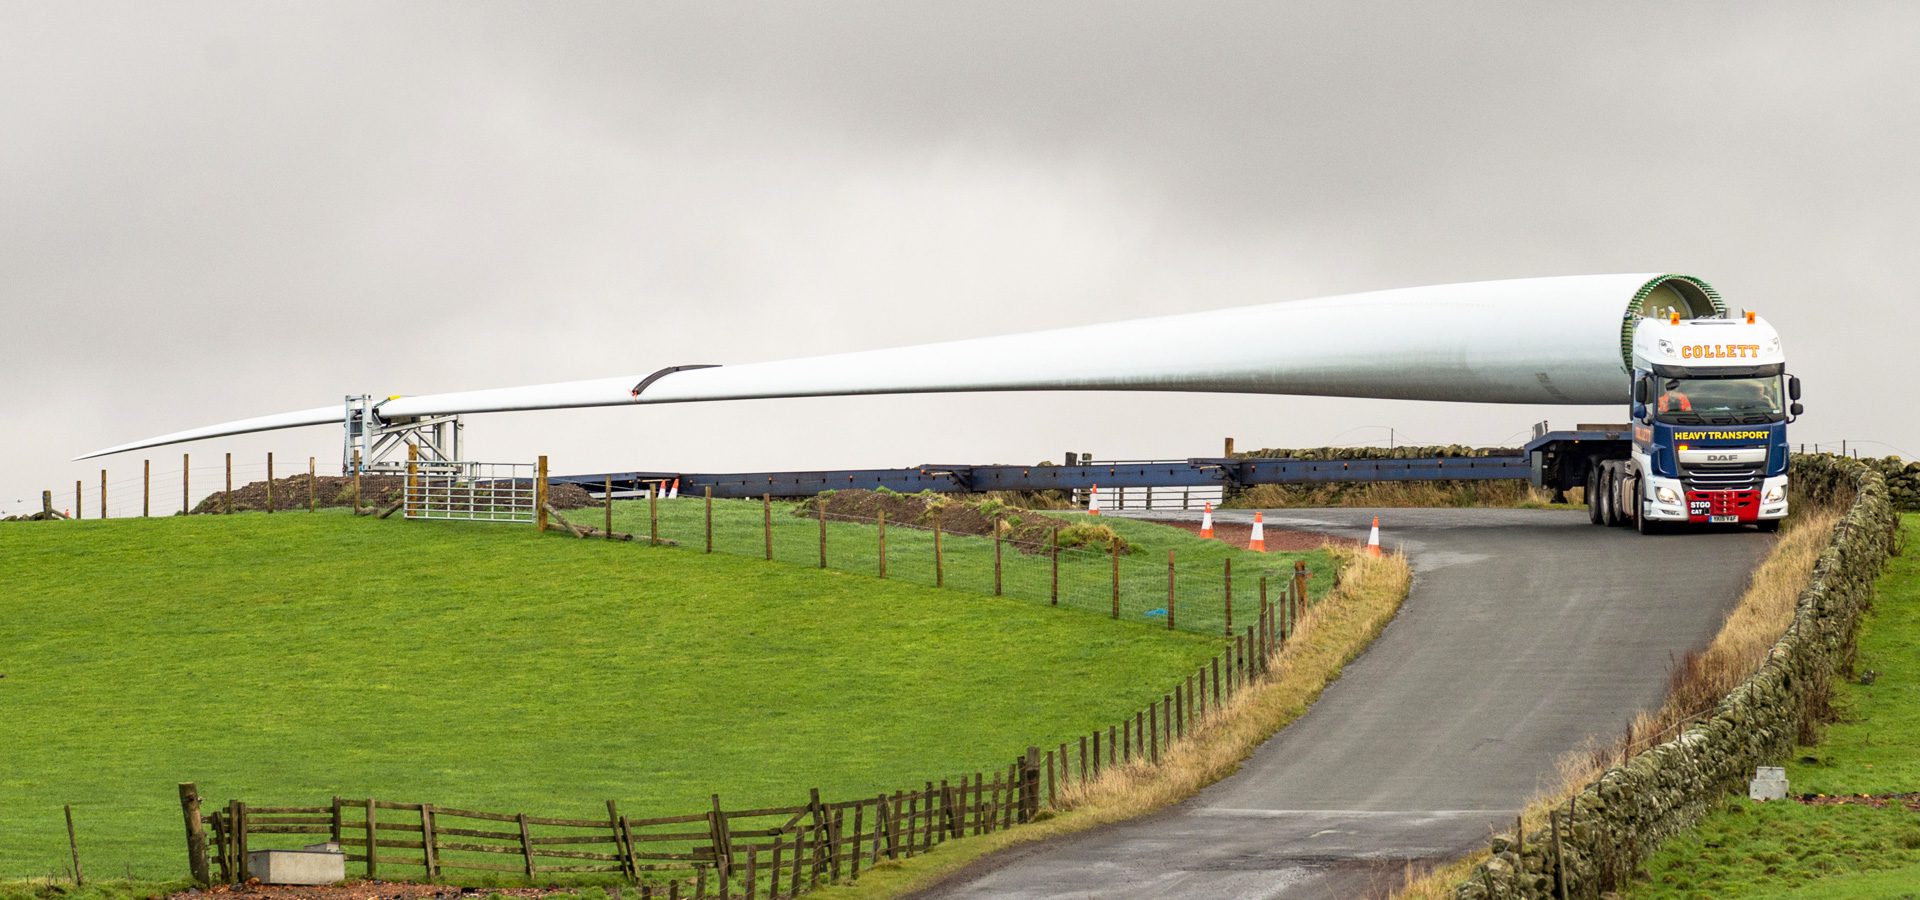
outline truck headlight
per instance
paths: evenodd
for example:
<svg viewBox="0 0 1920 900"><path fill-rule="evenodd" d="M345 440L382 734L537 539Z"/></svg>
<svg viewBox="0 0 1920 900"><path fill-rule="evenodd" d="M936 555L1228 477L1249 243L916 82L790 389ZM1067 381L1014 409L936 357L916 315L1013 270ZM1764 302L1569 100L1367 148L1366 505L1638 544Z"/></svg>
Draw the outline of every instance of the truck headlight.
<svg viewBox="0 0 1920 900"><path fill-rule="evenodd" d="M1667 504L1676 504L1680 502L1680 498L1675 490L1669 487L1661 486L1655 489L1655 497L1659 502Z"/></svg>
<svg viewBox="0 0 1920 900"><path fill-rule="evenodd" d="M1776 503L1785 499L1786 494L1784 488L1779 486L1775 486L1767 489L1763 496L1763 501L1767 503Z"/></svg>

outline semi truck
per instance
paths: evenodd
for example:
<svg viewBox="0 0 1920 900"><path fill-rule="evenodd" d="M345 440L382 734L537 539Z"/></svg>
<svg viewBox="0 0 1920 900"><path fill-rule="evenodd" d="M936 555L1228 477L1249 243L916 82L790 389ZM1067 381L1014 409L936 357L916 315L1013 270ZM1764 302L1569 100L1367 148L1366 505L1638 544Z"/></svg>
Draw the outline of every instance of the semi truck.
<svg viewBox="0 0 1920 900"><path fill-rule="evenodd" d="M1562 491L1583 488L1592 521L1653 531L1672 525L1749 523L1771 531L1789 513L1786 427L1800 412L1798 380L1787 374L1779 334L1752 312L1733 313L1706 280L1677 273L1629 273L1502 280L1397 289L737 365L680 364L587 380L423 395L349 394L341 404L229 421L93 451L82 458L246 433L344 422L343 470L408 472L398 450L411 447L427 465L459 467L458 417L465 414L755 399L996 391L1179 391L1589 406L1627 402L1631 423L1536 434L1521 454L1497 457L1334 461L1228 458L1069 466L923 466L910 469L689 476L688 485L729 497L876 485L909 490L1028 490L1215 485L1228 489L1263 483L1524 478ZM917 313L899 319L902 328L921 328L930 320ZM614 478L640 484L644 472Z"/></svg>
<svg viewBox="0 0 1920 900"><path fill-rule="evenodd" d="M1765 532L1776 530L1789 513L1789 448L1786 429L1802 412L1800 380L1787 372L1780 334L1757 314L1690 316L1688 310L1670 309L1632 321L1626 338L1631 349L1629 425L1581 426L1572 431L1539 433L1528 446L1532 484L1562 490L1582 487L1590 521L1601 526L1632 526L1645 534L1684 526L1750 524Z"/></svg>

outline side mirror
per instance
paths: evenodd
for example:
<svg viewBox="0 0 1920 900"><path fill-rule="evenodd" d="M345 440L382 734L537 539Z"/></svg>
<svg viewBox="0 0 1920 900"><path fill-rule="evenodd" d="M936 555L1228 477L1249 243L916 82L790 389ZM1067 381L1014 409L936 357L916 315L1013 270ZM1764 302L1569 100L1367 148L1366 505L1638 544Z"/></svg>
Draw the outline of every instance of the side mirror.
<svg viewBox="0 0 1920 900"><path fill-rule="evenodd" d="M1795 376L1788 376L1788 390L1789 398L1796 401L1801 399L1801 389L1800 380Z"/></svg>
<svg viewBox="0 0 1920 900"><path fill-rule="evenodd" d="M1650 401L1650 384L1647 378L1641 377L1635 380L1633 394L1633 399L1636 404L1644 405Z"/></svg>
<svg viewBox="0 0 1920 900"><path fill-rule="evenodd" d="M1790 405L1789 410L1790 414L1797 417L1803 414L1804 408L1800 402L1794 402Z"/></svg>

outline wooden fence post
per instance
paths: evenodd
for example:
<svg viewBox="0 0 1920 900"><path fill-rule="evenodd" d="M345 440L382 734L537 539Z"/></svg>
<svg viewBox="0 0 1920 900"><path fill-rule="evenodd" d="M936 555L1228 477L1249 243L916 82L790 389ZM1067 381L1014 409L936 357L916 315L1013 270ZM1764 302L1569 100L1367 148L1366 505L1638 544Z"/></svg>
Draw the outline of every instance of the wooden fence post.
<svg viewBox="0 0 1920 900"><path fill-rule="evenodd" d="M886 515L884 510L879 510L877 514L877 542L878 564L878 577L884 580L887 576L886 527Z"/></svg>
<svg viewBox="0 0 1920 900"><path fill-rule="evenodd" d="M933 541L934 545L936 587L944 587L944 563L942 541L942 522L937 512L934 519Z"/></svg>
<svg viewBox="0 0 1920 900"><path fill-rule="evenodd" d="M650 525L649 535L650 545L658 546L659 541L659 527L658 502L661 491L661 484L656 482L649 485L649 494L648 492Z"/></svg>
<svg viewBox="0 0 1920 900"><path fill-rule="evenodd" d="M267 452L266 511L270 514L274 508L274 456L273 452ZM412 459L417 450L409 454Z"/></svg>
<svg viewBox="0 0 1920 900"><path fill-rule="evenodd" d="M1259 603L1263 621L1272 613L1268 598L1268 582L1267 575L1263 573L1260 577L1258 590L1259 594Z"/></svg>
<svg viewBox="0 0 1920 900"><path fill-rule="evenodd" d="M353 511L356 516L360 514L362 505L361 478L361 463L360 452L356 449L352 456L352 471ZM544 519L544 511L539 514Z"/></svg>
<svg viewBox="0 0 1920 900"><path fill-rule="evenodd" d="M1233 604L1232 590L1231 557L1224 559L1223 580L1224 615L1225 621L1224 629L1227 636L1232 634L1232 616Z"/></svg>
<svg viewBox="0 0 1920 900"><path fill-rule="evenodd" d="M1119 542L1117 538L1110 543L1111 571L1111 618L1118 620L1120 616L1120 575Z"/></svg>
<svg viewBox="0 0 1920 900"><path fill-rule="evenodd" d="M108 518L108 490L107 469L102 469L100 475L101 482L99 495L100 497L100 517L103 521Z"/></svg>
<svg viewBox="0 0 1920 900"><path fill-rule="evenodd" d="M368 879L376 879L378 872L378 851L376 801L369 796L364 802L365 830L366 834L365 851L365 872ZM522 816L522 833L525 834L524 816ZM243 875L242 882L246 881ZM527 874L532 875L531 870Z"/></svg>
<svg viewBox="0 0 1920 900"><path fill-rule="evenodd" d="M191 877L197 884L204 885L210 884L209 862L207 852L207 840L201 813L201 799L197 790L197 783L179 783L178 789L185 827Z"/></svg>
<svg viewBox="0 0 1920 900"><path fill-rule="evenodd" d="M83 482L77 479L75 483L74 500L73 510L75 520L84 519L84 513Z"/></svg>
<svg viewBox="0 0 1920 900"><path fill-rule="evenodd" d="M66 828L69 841L70 851L73 868L73 880L76 887L84 886L84 876L77 848L77 842L73 820L71 805L66 803L64 810Z"/></svg>
<svg viewBox="0 0 1920 900"><path fill-rule="evenodd" d="M770 562L773 558L773 542L771 520L770 494L763 494L763 517L764 551L765 559Z"/></svg>
<svg viewBox="0 0 1920 900"><path fill-rule="evenodd" d="M826 513L827 499L825 495L815 495L818 529L819 559L818 567L824 569L828 567L827 552L827 530Z"/></svg>
<svg viewBox="0 0 1920 900"><path fill-rule="evenodd" d="M1558 808L1549 812L1551 840L1553 859L1555 896L1560 900L1568 900L1569 890L1561 832Z"/></svg>
<svg viewBox="0 0 1920 900"><path fill-rule="evenodd" d="M183 516L191 511L190 496L190 454L183 452L182 493L183 502L182 511Z"/></svg>
<svg viewBox="0 0 1920 900"><path fill-rule="evenodd" d="M432 804L423 802L420 807L420 825L422 837L423 865L427 878L430 880L439 878L440 869L436 846L435 823Z"/></svg>
<svg viewBox="0 0 1920 900"><path fill-rule="evenodd" d="M1040 754L1037 746L1029 746L1024 757L1021 775L1021 804L1019 820L1022 823L1030 822L1038 815L1040 792Z"/></svg>
<svg viewBox="0 0 1920 900"><path fill-rule="evenodd" d="M148 517L150 513L151 479L151 460L143 460L143 474L142 517Z"/></svg>
<svg viewBox="0 0 1920 900"><path fill-rule="evenodd" d="M1175 556L1176 550L1168 549L1168 584L1166 611L1167 629L1172 631L1175 627L1176 577Z"/></svg>
<svg viewBox="0 0 1920 900"><path fill-rule="evenodd" d="M537 532L545 533L549 528L548 499L547 479L548 475L548 456L540 455L537 459L535 476L534 493ZM360 467L357 451L355 457L355 502L357 510L360 502L359 473Z"/></svg>
<svg viewBox="0 0 1920 900"><path fill-rule="evenodd" d="M612 488L612 479L610 474L605 476L603 490L604 518L604 536L606 540L612 540L613 507Z"/></svg>
<svg viewBox="0 0 1920 900"><path fill-rule="evenodd" d="M994 596L1001 596L1003 592L1002 585L1002 569L1003 519L1002 515L996 513L994 517Z"/></svg>
<svg viewBox="0 0 1920 900"><path fill-rule="evenodd" d="M309 493L309 513L317 511L317 466L315 457L309 456L309 463L308 481Z"/></svg>
<svg viewBox="0 0 1920 900"><path fill-rule="evenodd" d="M722 810L719 794L712 794L711 798L712 806L709 815L709 830L716 875L720 881L722 896L728 896L728 888L732 872L732 852L727 820Z"/></svg>
<svg viewBox="0 0 1920 900"><path fill-rule="evenodd" d="M1308 596L1309 578L1306 561L1302 560L1296 560L1294 566L1294 580L1297 586L1297 592L1304 612Z"/></svg>
<svg viewBox="0 0 1920 900"><path fill-rule="evenodd" d="M232 511L232 453L228 452L224 454L224 466L225 476L222 507L222 515L230 515Z"/></svg>
<svg viewBox="0 0 1920 900"><path fill-rule="evenodd" d="M623 818L619 815L616 801L609 799L606 803L609 820L609 825L622 869L622 875L629 879L637 881L639 877L638 864L634 851L630 829Z"/></svg>
<svg viewBox="0 0 1920 900"><path fill-rule="evenodd" d="M1149 701L1148 708L1149 754L1148 758L1151 764L1157 766L1159 762L1160 724L1159 705Z"/></svg>
<svg viewBox="0 0 1920 900"><path fill-rule="evenodd" d="M1058 539L1059 529L1056 524L1050 530L1049 554L1050 558L1050 604L1057 606L1059 597L1059 548Z"/></svg>
<svg viewBox="0 0 1920 900"><path fill-rule="evenodd" d="M709 554L713 552L712 486L708 485L703 488L704 506L705 552Z"/></svg>
<svg viewBox="0 0 1920 900"><path fill-rule="evenodd" d="M229 832L229 849L234 857L234 870L237 874L238 883L244 884L251 878L248 839L248 816L244 802L231 801L228 824Z"/></svg>
<svg viewBox="0 0 1920 900"><path fill-rule="evenodd" d="M516 815L520 838L524 873L526 877L533 878L536 869L528 818L524 812Z"/></svg>

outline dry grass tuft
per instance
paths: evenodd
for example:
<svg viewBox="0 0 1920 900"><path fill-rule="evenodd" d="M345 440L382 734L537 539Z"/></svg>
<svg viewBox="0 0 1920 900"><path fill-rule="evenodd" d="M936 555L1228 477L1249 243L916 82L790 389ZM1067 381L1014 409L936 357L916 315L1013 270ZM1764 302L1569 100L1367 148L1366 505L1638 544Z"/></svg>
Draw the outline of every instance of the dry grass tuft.
<svg viewBox="0 0 1920 900"><path fill-rule="evenodd" d="M1659 711L1639 714L1613 742L1590 737L1584 746L1563 755L1557 762L1559 785L1531 799L1523 814L1525 831L1547 827L1548 810L1565 806L1567 800L1608 770L1625 762L1630 756L1674 737L1695 721L1711 713L1723 698L1760 667L1792 620L1798 600L1843 513L1843 507L1808 508L1812 511L1796 515L1768 556L1756 570L1745 592L1705 651L1691 651L1676 661L1669 674L1667 695ZM1453 888L1489 855L1484 849L1410 881L1393 896L1398 900L1442 900L1453 897Z"/></svg>

